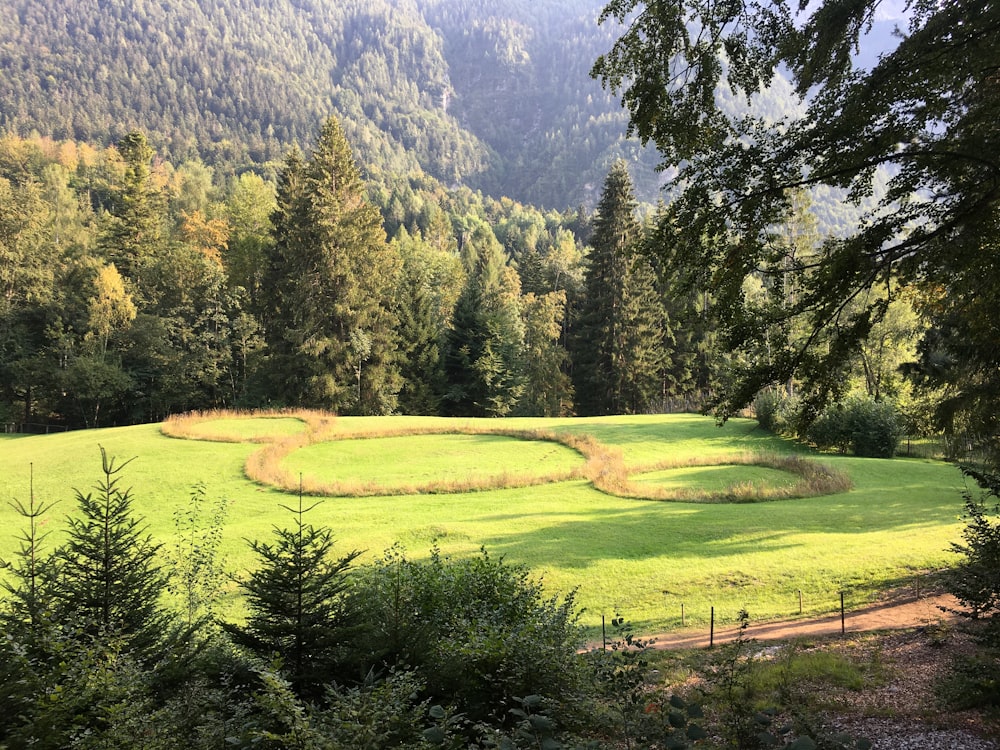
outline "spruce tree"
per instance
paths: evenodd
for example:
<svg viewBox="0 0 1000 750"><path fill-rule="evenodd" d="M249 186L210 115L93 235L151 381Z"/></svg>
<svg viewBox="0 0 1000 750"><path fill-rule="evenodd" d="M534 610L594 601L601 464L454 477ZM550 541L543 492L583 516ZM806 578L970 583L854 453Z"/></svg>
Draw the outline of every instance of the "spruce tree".
<svg viewBox="0 0 1000 750"><path fill-rule="evenodd" d="M164 237L163 217L165 209L162 196L153 186L151 180L151 162L154 152L145 135L138 131L132 131L118 142L117 149L124 163L124 178L106 215L100 242L107 261L113 263L122 274L140 289L140 295L146 296L142 289L145 285L141 279L144 264L162 250Z"/></svg>
<svg viewBox="0 0 1000 750"><path fill-rule="evenodd" d="M48 533L41 530L43 516L49 511L54 504L35 500L32 469L31 485L27 504L16 499L9 504L27 523L27 528L23 530L18 539L19 545L15 561L0 561L0 567L10 570L9 578L0 578L0 587L8 593L0 613L0 620L8 633L26 628L30 631L29 640L45 621L51 604L50 583L52 576L52 563L51 556L42 552L42 545Z"/></svg>
<svg viewBox="0 0 1000 750"><path fill-rule="evenodd" d="M68 539L55 553L56 566L50 588L59 613L80 632L94 638L120 638L127 648L142 656L163 636L167 619L158 602L166 587L167 577L155 560L159 547L147 533L142 521L132 513L132 489L121 489L121 473L131 460L119 464L101 447L103 479L95 487L96 493L75 492L80 515L68 519Z"/></svg>
<svg viewBox="0 0 1000 750"><path fill-rule="evenodd" d="M446 336L444 366L447 383L444 408L449 414L471 416L506 416L516 407L524 391L524 327L520 311L520 284L516 271L507 264L503 252L492 233L479 229L466 245L468 279L456 306L451 325Z"/></svg>
<svg viewBox="0 0 1000 750"><path fill-rule="evenodd" d="M404 414L437 414L440 402L440 392L443 387L439 336L433 300L419 270L408 266L404 271L399 292L398 310L400 345L402 357L401 370L402 384L399 396L399 407Z"/></svg>
<svg viewBox="0 0 1000 750"><path fill-rule="evenodd" d="M574 350L577 403L583 414L604 414L642 411L653 404L660 389L660 376L663 363L663 335L664 311L656 290L655 275L648 261L638 253L643 230L636 216L637 206L626 164L619 159L612 167L607 177L595 217L589 262L585 278L585 293Z"/></svg>
<svg viewBox="0 0 1000 750"><path fill-rule="evenodd" d="M399 256L386 241L378 210L366 199L364 186L344 134L335 118L330 118L323 126L309 161L302 163L295 152L289 157L279 190L275 223L275 242L269 267L273 298L267 328L268 342L274 353L273 366L279 375L274 397L300 405L365 414L388 413L395 408L399 384L396 323L392 302L400 266Z"/></svg>
<svg viewBox="0 0 1000 750"><path fill-rule="evenodd" d="M313 699L322 695L324 685L342 677L338 669L345 659L345 640L355 619L346 597L348 569L361 552L354 551L338 559L332 557L334 542L330 528L308 525L303 518L315 505L303 509L301 496L297 509L288 508L296 518L292 529L275 528L273 544L251 540L250 547L262 564L241 584L246 596L249 613L245 625L224 623L223 627L237 643L264 658L280 657L284 675L300 697Z"/></svg>

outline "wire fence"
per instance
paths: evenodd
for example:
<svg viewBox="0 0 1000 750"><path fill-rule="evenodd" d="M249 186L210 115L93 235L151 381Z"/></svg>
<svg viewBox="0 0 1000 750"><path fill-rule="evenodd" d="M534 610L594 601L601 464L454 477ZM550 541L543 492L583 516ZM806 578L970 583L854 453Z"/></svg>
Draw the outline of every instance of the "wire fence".
<svg viewBox="0 0 1000 750"><path fill-rule="evenodd" d="M916 603L935 598L944 593L941 571L930 571L914 577L882 598L874 597L872 590L847 588L818 595L814 590L810 595L798 590L793 593L786 611L776 619L753 620L751 610L748 620L751 638L755 630L772 630L776 626L792 627L814 623L824 623L829 634L838 629L842 635L854 630L850 625L852 618L868 614L877 610ZM731 639L734 631L741 621L740 614L730 607L724 610L705 602L693 608L680 599L672 599L665 603L664 629L681 641L711 647L721 642L720 635L724 633L724 638ZM601 639L605 650L619 639L622 617L608 621L603 613L601 619ZM931 605L927 606L937 612L938 608Z"/></svg>

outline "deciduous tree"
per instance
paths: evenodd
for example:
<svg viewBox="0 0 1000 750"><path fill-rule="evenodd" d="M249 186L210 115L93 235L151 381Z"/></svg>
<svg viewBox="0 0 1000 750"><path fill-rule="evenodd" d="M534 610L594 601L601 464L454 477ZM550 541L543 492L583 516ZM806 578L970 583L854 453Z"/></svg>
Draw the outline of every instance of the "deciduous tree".
<svg viewBox="0 0 1000 750"><path fill-rule="evenodd" d="M854 50L868 46L866 36L880 4L875 0L852 3L830 0L804 5L784 1L717 3L613 0L601 16L624 23L624 32L611 50L597 61L592 72L620 96L631 115L631 132L660 149L665 167L676 168L668 189L675 195L664 223L680 240L662 245L668 268L713 291L730 350L746 353L742 366L715 404L722 419L748 403L761 387L800 375L807 409L815 414L842 381L844 365L905 288L917 286L927 297L926 316L949 325L956 335L944 343L946 351L962 357L969 366L949 375L959 394L953 406L975 419L1000 412L1000 349L995 344L1000 323L995 307L983 306L998 290L997 238L1000 219L1000 120L995 39L1000 30L1000 5L969 0L907 3L908 21L897 42L866 69L854 62ZM761 356L761 332L777 319L756 320L743 305L742 288L746 276L777 265L772 233L794 209L789 188L825 187L842 191L853 202L872 207L847 235L827 237L798 299L779 315L803 317L809 335L776 359ZM756 111L724 112L715 94L723 86L748 99L785 69L802 101L802 112L775 123ZM880 167L890 175L884 193L876 194Z"/></svg>

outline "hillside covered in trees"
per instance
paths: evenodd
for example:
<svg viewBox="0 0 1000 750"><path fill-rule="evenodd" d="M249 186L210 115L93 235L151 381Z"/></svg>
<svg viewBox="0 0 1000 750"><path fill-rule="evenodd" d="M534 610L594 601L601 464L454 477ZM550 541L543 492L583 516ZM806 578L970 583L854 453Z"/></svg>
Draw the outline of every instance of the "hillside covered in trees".
<svg viewBox="0 0 1000 750"><path fill-rule="evenodd" d="M493 195L560 209L583 202L593 206L610 163L622 156L632 163L639 199L654 201L659 183L655 153L625 139L626 117L617 100L588 75L594 59L611 45L617 28L597 25L601 0L479 3L466 0L269 0L262 2L199 0L120 2L11 0L0 15L0 130L110 145L135 128L146 133L158 152L176 162L198 156L211 165L231 169L282 158L290 144L309 144L326 116L337 115L362 165L395 175L423 171L449 185L461 184Z"/></svg>

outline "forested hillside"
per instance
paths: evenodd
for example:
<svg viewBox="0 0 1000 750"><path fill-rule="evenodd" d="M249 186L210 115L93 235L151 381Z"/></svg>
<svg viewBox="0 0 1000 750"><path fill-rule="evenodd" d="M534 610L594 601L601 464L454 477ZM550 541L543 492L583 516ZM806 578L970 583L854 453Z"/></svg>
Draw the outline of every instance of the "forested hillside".
<svg viewBox="0 0 1000 750"><path fill-rule="evenodd" d="M197 155L213 166L229 169L281 158L289 144L308 144L327 115L338 116L361 164L386 173L405 174L421 170L449 185L462 184L494 195L557 208L594 203L612 160L623 155L631 162L639 200L655 201L658 184L654 154L625 139L626 118L618 102L588 75L594 59L612 44L616 28L597 26L601 0L556 0L549 2L442 0L135 0L8 0L0 14L0 130L110 145L134 128L144 131L157 151L177 162Z"/></svg>

